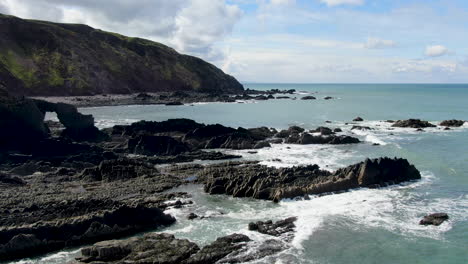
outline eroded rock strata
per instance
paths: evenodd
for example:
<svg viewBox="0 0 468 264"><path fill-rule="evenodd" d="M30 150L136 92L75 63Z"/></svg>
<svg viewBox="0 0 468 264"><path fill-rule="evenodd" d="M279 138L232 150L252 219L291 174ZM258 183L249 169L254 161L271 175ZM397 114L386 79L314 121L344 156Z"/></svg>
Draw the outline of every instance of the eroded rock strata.
<svg viewBox="0 0 468 264"><path fill-rule="evenodd" d="M237 164L208 167L200 173L200 179L205 185L205 191L211 194L227 194L236 197L249 197L277 201L286 198L292 198L312 194L318 194L342 191L362 187L377 187L390 185L421 178L419 171L405 159L380 158L366 161L340 169L333 173L322 170L316 165L303 166L290 168L275 168L254 164L246 164L241 167Z"/></svg>

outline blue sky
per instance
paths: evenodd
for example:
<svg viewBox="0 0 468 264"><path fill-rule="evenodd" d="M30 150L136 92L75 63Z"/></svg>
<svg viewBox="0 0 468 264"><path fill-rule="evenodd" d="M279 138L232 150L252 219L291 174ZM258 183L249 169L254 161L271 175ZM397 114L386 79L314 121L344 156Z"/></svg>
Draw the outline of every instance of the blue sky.
<svg viewBox="0 0 468 264"><path fill-rule="evenodd" d="M85 23L98 28L127 35L147 38L167 44L180 52L199 56L213 63L242 81L261 82L284 82L305 83L309 82L408 83L468 83L468 1L464 0L247 0L28 0L0 0L0 12L27 18L43 19L60 22Z"/></svg>

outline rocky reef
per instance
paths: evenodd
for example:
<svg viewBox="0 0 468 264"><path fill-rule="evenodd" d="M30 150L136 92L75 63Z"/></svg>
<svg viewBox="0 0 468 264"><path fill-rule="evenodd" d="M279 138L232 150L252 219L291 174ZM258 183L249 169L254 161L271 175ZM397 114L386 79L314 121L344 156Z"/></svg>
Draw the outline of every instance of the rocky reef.
<svg viewBox="0 0 468 264"><path fill-rule="evenodd" d="M209 244L201 248L196 244L186 239L177 239L173 235L164 233L150 233L141 237L122 240L114 240L99 242L90 247L86 247L81 250L82 257L77 258L77 264L92 263L107 263L111 264L124 263L135 263L200 264L227 263L242 263L259 259L272 255L289 247L286 243L276 239L270 239L265 241L260 245L255 245L251 238L242 234L233 234L221 237ZM295 227L294 223L296 220L295 216L274 223L270 220L265 222L249 223L249 229L255 231L275 237L281 236L285 235L288 241L293 238L292 232Z"/></svg>
<svg viewBox="0 0 468 264"><path fill-rule="evenodd" d="M397 184L406 181L421 179L419 171L405 159L378 158L372 160L368 159L363 162L340 169L333 173L322 170L316 165L277 169L256 164L244 164L240 166L235 163L211 166L200 173L200 181L205 184L205 191L211 194L227 194L236 197L249 197L277 201L287 198L301 197L308 194L319 194L346 191L353 188L366 187L372 188Z"/></svg>
<svg viewBox="0 0 468 264"><path fill-rule="evenodd" d="M293 217L278 221L258 221L245 228L272 237L259 245L245 235L235 234L219 238L211 244L201 247L187 240L179 239L167 234L148 234L141 237L122 240L101 241L120 238L170 225L178 220L164 211L170 208L178 209L193 203L187 193L173 191L175 187L192 183L204 184L205 192L278 201L285 198L306 197L310 194L325 194L363 187L380 187L421 178L418 170L406 160L385 158L369 160L332 172L321 170L318 165L312 165L280 169L260 165L255 161L232 161L242 157L219 152L219 149L250 149L267 148L274 144L347 144L360 142L357 138L341 134L341 130L322 127L309 131L296 126L280 131L267 127L247 128L234 128L216 124L203 124L187 119L172 119L160 122L146 121L101 130L97 129L92 116L82 114L72 105L35 100L11 95L4 89L0 88L0 206L0 260L22 258L65 248L98 242L96 245L83 249L80 263L213 263L217 262L240 263L270 256L287 248L295 227ZM43 122L46 112L55 112L59 122ZM209 164L190 163L198 160L212 160ZM203 218L191 216L193 221Z"/></svg>

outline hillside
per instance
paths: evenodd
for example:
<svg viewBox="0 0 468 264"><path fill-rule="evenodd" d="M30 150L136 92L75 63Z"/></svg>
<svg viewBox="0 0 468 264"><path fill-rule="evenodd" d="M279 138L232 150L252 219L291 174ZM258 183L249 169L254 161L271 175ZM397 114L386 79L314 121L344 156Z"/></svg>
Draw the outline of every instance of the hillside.
<svg viewBox="0 0 468 264"><path fill-rule="evenodd" d="M79 24L64 24L22 19L0 14L0 81L11 93L40 96L56 96L110 94L124 94L138 92L179 91L196 91L214 93L233 93L242 91L243 87L235 78L224 73L215 66L195 57L180 54L171 48L156 42L138 38L132 38Z"/></svg>

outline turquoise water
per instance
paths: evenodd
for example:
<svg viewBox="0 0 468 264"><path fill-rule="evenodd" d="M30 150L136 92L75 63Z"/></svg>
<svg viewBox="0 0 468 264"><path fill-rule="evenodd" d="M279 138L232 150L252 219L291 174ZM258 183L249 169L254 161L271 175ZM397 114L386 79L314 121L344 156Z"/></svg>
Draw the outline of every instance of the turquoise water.
<svg viewBox="0 0 468 264"><path fill-rule="evenodd" d="M258 160L269 166L290 166L315 163L326 169L332 170L361 161L368 157L393 156L406 158L422 172L423 177L421 181L376 190L361 189L346 193L315 198L309 201L283 201L277 205L262 201L205 195L197 185L182 188L194 194L194 207L172 212L182 220L164 231L204 244L211 242L218 236L238 232L247 234L260 242L267 238L248 232L246 224L254 220L279 219L291 216L298 216L296 233L290 249L280 254L257 263L468 263L468 125L448 131L437 128L428 129L424 132L417 132L413 129L393 129L382 120L419 118L436 123L446 119L468 119L468 85L360 84L246 84L245 88L260 89L295 89L301 92L292 96L297 98L307 94L315 95L318 100L309 101L295 100L274 100L254 102L197 104L184 106L123 106L80 109L85 113L93 114L99 126L103 127L132 122L144 119L161 121L170 118L189 118L201 122L247 127L267 126L281 129L296 124L310 129L323 125L342 128L346 134L353 133L365 142L359 145L341 146L287 146L279 144L254 154L243 151L228 151L243 155L245 159ZM451 219L438 227L424 227L417 224L426 213L447 212ZM25 260L21 263L62 263L73 258L75 252L64 251L58 254L49 255L46 259ZM351 125L345 125L358 115L366 120L361 124L375 128L371 131L350 131ZM213 217L195 222L184 221L186 213L192 212ZM322 100L326 96L333 96L336 100ZM333 123L326 124L327 119Z"/></svg>

